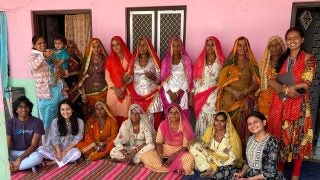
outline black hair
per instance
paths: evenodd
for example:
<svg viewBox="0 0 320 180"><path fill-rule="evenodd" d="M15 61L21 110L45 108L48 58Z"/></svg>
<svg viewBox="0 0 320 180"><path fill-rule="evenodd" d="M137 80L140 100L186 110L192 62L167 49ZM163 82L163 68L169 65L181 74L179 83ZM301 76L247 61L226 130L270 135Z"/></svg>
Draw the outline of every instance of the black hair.
<svg viewBox="0 0 320 180"><path fill-rule="evenodd" d="M36 45L37 41L41 38L45 39L44 38L44 36L37 34L35 34L32 38L32 44L35 45ZM34 49L34 47L31 48Z"/></svg>
<svg viewBox="0 0 320 180"><path fill-rule="evenodd" d="M290 50L288 47L285 52L280 56L276 66L276 72L278 73L281 69L285 61L288 57L290 54ZM292 27L288 29L285 35L285 40L287 40L287 35L291 32L298 32L301 37L302 37L303 39L304 35L303 31L299 28L295 27ZM300 53L303 49L302 44L299 52L297 56L299 56Z"/></svg>
<svg viewBox="0 0 320 180"><path fill-rule="evenodd" d="M227 119L227 114L224 112L218 112L215 117L219 116L223 116L226 121Z"/></svg>
<svg viewBox="0 0 320 180"><path fill-rule="evenodd" d="M78 134L79 130L78 123L78 119L72 103L70 100L66 99L65 99L61 101L58 106L58 111L57 116L58 120L57 122L58 130L60 134L60 136L66 136L68 131L65 119L61 114L60 109L63 103L64 104L68 104L71 108L73 110L72 114L70 118L71 126L71 134L74 135Z"/></svg>
<svg viewBox="0 0 320 180"><path fill-rule="evenodd" d="M261 120L262 121L267 120L263 113L262 113L258 111L252 111L247 117L247 121L249 118L250 117L255 117ZM267 123L265 126L265 129L267 129Z"/></svg>
<svg viewBox="0 0 320 180"><path fill-rule="evenodd" d="M18 117L18 113L16 112L18 108L19 105L23 102L25 103L28 108L29 106L29 116L32 116L32 112L33 104L26 96L21 96L14 101L12 106L13 110L14 117Z"/></svg>
<svg viewBox="0 0 320 180"><path fill-rule="evenodd" d="M61 35L57 35L54 39L54 42L56 40L60 40L65 46L67 42L67 41L65 37Z"/></svg>

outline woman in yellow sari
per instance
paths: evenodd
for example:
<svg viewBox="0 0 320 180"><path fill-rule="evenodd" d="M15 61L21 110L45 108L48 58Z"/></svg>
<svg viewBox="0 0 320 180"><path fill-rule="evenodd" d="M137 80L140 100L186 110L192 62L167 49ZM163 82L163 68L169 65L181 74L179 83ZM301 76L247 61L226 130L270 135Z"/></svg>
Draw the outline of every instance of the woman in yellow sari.
<svg viewBox="0 0 320 180"><path fill-rule="evenodd" d="M106 157L114 146L114 140L117 135L118 131L118 127L117 122L109 110L104 103L98 101L95 106L95 114L90 117L87 122L85 130L85 134L82 142L77 145L78 149L80 150L87 160L97 160Z"/></svg>
<svg viewBox="0 0 320 180"><path fill-rule="evenodd" d="M220 73L218 81L217 110L226 110L231 116L231 120L244 144L245 139L247 130L246 125L246 118L249 113L253 110L254 106L254 94L257 89L260 81L259 74L259 69L253 53L252 53L248 39L242 36L237 38L234 44L233 49L228 58Z"/></svg>
<svg viewBox="0 0 320 180"><path fill-rule="evenodd" d="M231 119L228 113L224 111L219 111L214 117L214 121L206 130L200 141L190 146L190 153L194 155L195 159L195 165L196 169L204 173L199 174L202 177L211 177L215 176L218 180L221 175L223 177L221 173L226 171L228 169L233 170L235 166L241 167L243 161L242 158L242 149L241 142L236 130L231 122ZM223 167L223 171L219 170L218 166L219 167Z"/></svg>

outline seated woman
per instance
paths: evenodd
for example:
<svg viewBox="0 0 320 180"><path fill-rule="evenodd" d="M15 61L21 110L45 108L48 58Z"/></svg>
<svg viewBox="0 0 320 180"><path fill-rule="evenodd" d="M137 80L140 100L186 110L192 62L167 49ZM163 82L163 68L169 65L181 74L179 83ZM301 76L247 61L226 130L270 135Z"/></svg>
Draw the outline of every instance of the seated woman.
<svg viewBox="0 0 320 180"><path fill-rule="evenodd" d="M84 140L77 145L78 148L82 153L87 160L97 160L106 157L114 146L114 140L118 132L118 127L117 122L115 118L105 104L99 101L95 104L95 114L90 117L87 122L85 130Z"/></svg>
<svg viewBox="0 0 320 180"><path fill-rule="evenodd" d="M34 151L38 148L41 138L41 136L45 134L43 123L41 120L32 116L32 111L33 105L27 97L21 95L13 104L13 109L14 117L7 121L6 125L7 137L7 142L9 155L10 165L10 170L11 172L33 168L35 166L41 163L43 158L40 153Z"/></svg>
<svg viewBox="0 0 320 180"><path fill-rule="evenodd" d="M83 136L84 128L84 124L82 120L77 117L74 111L72 104L69 100L65 99L60 102L58 108L59 112L58 113L58 117L53 120L51 126L48 138L48 140L45 145L38 148L38 152L42 154L45 159L53 160L47 164L53 164L57 163L60 168L69 162L73 162L81 157L81 152L76 147L78 143L82 140Z"/></svg>
<svg viewBox="0 0 320 180"><path fill-rule="evenodd" d="M157 172L163 172L174 171L181 172L186 175L192 175L194 172L194 158L192 154L188 152L188 148L190 144L194 139L193 131L188 119L185 116L178 104L173 104L168 107L168 118L162 121L158 129L156 140L156 150L145 153L141 160L145 166Z"/></svg>
<svg viewBox="0 0 320 180"><path fill-rule="evenodd" d="M277 168L279 151L280 149L277 141L274 137L267 133L266 128L266 124L267 124L265 116L261 113L256 111L252 111L249 115L247 119L247 125L249 130L253 135L248 138L246 144L246 151L245 149L246 157L246 162L241 171L237 173L233 173L235 178L239 179L243 177L247 177L251 179L263 179L270 180L283 179L282 175L278 172Z"/></svg>
<svg viewBox="0 0 320 180"><path fill-rule="evenodd" d="M231 119L228 113L223 111L220 111L215 115L213 123L206 130L200 141L194 144L190 147L190 152L194 155L195 159L195 165L196 169L204 173L199 174L202 177L213 177L213 176L217 179L221 179L224 175L219 169L220 167L224 169L227 168L232 168L236 166L240 167L243 161L242 158L242 150L241 141L232 123L231 124Z"/></svg>
<svg viewBox="0 0 320 180"><path fill-rule="evenodd" d="M111 158L117 160L126 162L130 164L136 163L140 163L140 158L145 153L155 148L153 141L154 140L155 132L153 127L141 107L137 104L132 104L129 108L128 119L122 123L120 130L114 142L115 146L110 153Z"/></svg>

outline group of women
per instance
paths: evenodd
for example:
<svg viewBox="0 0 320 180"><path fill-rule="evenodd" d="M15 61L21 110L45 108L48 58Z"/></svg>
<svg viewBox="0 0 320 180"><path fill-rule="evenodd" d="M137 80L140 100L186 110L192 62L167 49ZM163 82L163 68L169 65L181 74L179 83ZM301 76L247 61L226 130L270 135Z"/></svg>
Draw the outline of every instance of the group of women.
<svg viewBox="0 0 320 180"><path fill-rule="evenodd" d="M132 164L142 162L146 167L159 172L177 171L187 175L192 175L194 169L201 171L201 176L222 179L244 179L248 176L252 179L282 179L283 163L278 164L279 159L283 162L294 161L293 179L299 177L302 159L310 157L312 152L312 132L309 94L308 89L311 84L315 67L315 60L313 56L304 52L302 46L304 38L302 32L295 28L290 28L285 35L286 48L283 40L278 36L270 37L259 66L252 52L248 39L244 37L237 38L229 57L225 58L219 40L213 36L207 38L200 56L193 63L184 48L180 38L172 38L166 55L161 64L157 54L149 39L144 37L138 40L137 49L132 56L121 37L116 36L111 39L111 53L108 55L100 40L94 37L88 45L83 62L74 42L67 43L67 48L73 61L69 61L69 73L75 77L69 77L68 87L63 87L62 83L51 87L50 71L45 60L52 55L46 48L44 37L34 36L32 54L28 62L35 80L41 119L44 123L44 129L30 132L36 140L29 137L31 150L27 147L18 149L12 147L14 137L25 133L18 134L11 130L7 132L9 149L26 151L19 157L20 161L36 152L38 158L37 163L44 157L61 166L80 158L81 154L88 160L96 160L109 156L116 161L122 161ZM31 116L30 102L24 99L17 102L17 107L25 105L24 114L16 108L17 115L14 119L20 123L29 119L38 119ZM190 122L190 110L194 111L196 119L194 131ZM12 161L12 171L21 169L16 161ZM62 100L60 91L68 93L69 100ZM40 147L36 150L41 134L45 134ZM84 122L76 116L78 112L83 112L82 117ZM30 163L29 169L35 165ZM13 129L8 124L7 129ZM57 114L57 118L51 117Z"/></svg>

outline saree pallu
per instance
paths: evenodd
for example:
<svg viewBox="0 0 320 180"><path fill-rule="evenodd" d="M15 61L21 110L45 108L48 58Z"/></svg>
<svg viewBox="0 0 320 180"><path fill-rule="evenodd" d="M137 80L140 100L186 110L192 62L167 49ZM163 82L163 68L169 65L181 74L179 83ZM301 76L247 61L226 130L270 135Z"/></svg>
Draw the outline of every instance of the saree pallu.
<svg viewBox="0 0 320 180"><path fill-rule="evenodd" d="M198 117L202 109L202 108L207 101L212 92L216 90L217 87L215 86L210 88L209 88L206 90L202 92L198 93L194 95L194 99L196 99L196 101L194 103L194 110L197 120L198 118Z"/></svg>
<svg viewBox="0 0 320 180"><path fill-rule="evenodd" d="M297 98L292 98L288 97L284 102L280 98L278 94L274 93L273 95L273 99L270 110L268 126L269 126L269 132L273 135L278 139L280 139L280 143L281 151L280 149L281 160L290 162L293 159L309 159L312 155L312 145L313 137L312 122L310 102L310 95L308 91L302 95ZM310 87L315 69L315 61L314 57L306 57L306 53L302 51L299 54L293 67L293 72L296 83L306 82ZM283 65L282 69L280 70L279 74L285 73L287 68L287 60Z"/></svg>
<svg viewBox="0 0 320 180"><path fill-rule="evenodd" d="M269 114L270 106L272 98L273 89L269 86L267 89L263 90L260 91L258 99L258 111L262 113L268 118ZM268 66L268 68L266 74L267 77L270 77L272 72L272 66Z"/></svg>

